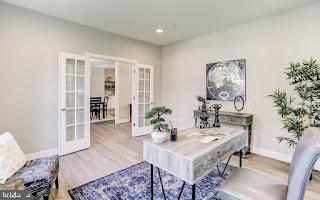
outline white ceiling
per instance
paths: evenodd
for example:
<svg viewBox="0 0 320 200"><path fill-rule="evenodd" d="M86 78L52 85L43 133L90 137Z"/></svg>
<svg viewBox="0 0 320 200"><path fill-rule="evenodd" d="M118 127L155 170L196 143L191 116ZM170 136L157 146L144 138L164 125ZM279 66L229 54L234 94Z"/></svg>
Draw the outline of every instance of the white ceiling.
<svg viewBox="0 0 320 200"><path fill-rule="evenodd" d="M159 45L164 45L186 39L195 36L212 32L222 28L255 19L261 17L281 12L312 2L313 0L2 0L8 3L31 9L46 14L88 26L126 36ZM164 34L156 34L155 30L159 27L164 28Z"/></svg>

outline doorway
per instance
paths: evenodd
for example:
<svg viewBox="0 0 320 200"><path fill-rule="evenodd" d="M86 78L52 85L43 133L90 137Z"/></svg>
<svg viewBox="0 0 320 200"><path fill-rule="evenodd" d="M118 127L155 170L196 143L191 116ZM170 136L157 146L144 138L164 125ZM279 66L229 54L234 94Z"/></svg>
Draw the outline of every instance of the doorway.
<svg viewBox="0 0 320 200"><path fill-rule="evenodd" d="M59 54L59 70L60 74L59 81L59 154L64 155L88 148L90 148L91 131L90 126L91 121L98 120L114 120L114 124L129 122L131 123L131 128L132 136L149 135L152 131L149 121L145 120L144 115L153 107L154 81L154 66L139 64L134 60L127 59L97 54L87 53L83 55L61 52ZM96 73L93 69L100 69L101 77L91 81L91 75ZM98 80L101 84L97 90L90 87L93 82ZM107 70L114 68L114 79ZM114 97L114 117L112 114L112 97ZM125 71L127 75L120 75ZM126 98L121 99L121 95L125 96ZM96 67L92 68L91 63ZM99 89L102 93L97 93ZM92 103L93 100L97 100L96 102ZM99 97L94 99L91 97ZM100 64L106 67L99 66Z"/></svg>
<svg viewBox="0 0 320 200"><path fill-rule="evenodd" d="M136 60L127 59L98 54L86 53L85 55L90 59L95 59L111 61L115 61L115 83L122 79L119 76L121 69L128 69L131 70L132 75L131 78L132 87L131 98L130 114L132 131L132 136L140 136L150 134L152 131L149 121L144 118L146 112L152 109L154 105L154 66L142 64L138 64ZM118 95L116 95L115 102L116 105L115 110L115 123L123 122L122 120L128 121L125 117L124 119L117 118L117 116L120 116L121 109L127 110L126 106L128 102L124 102L124 108L119 106L123 105ZM119 95L119 90L121 89L121 83L119 87L119 84L115 84L115 93ZM124 66L123 68L120 67Z"/></svg>
<svg viewBox="0 0 320 200"><path fill-rule="evenodd" d="M119 95L115 90L116 80L115 82L116 61L97 59L90 59L90 71L91 69L90 78L90 119L91 123L94 123L108 121L115 121L115 110L117 105L115 103L116 96Z"/></svg>
<svg viewBox="0 0 320 200"><path fill-rule="evenodd" d="M90 115L91 123L94 123L107 121L111 121L115 124L126 123L130 123L132 118L132 73L133 65L129 63L119 61L103 59L91 58L90 61L90 68L91 72L90 77Z"/></svg>

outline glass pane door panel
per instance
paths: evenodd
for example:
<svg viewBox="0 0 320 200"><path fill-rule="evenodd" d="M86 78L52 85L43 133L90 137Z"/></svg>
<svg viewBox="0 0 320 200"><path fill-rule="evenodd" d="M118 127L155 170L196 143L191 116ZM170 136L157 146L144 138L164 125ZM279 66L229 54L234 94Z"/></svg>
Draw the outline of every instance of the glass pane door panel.
<svg viewBox="0 0 320 200"><path fill-rule="evenodd" d="M66 110L66 123L67 127L69 125L75 124L75 110L73 109L70 109Z"/></svg>
<svg viewBox="0 0 320 200"><path fill-rule="evenodd" d="M139 103L144 103L144 92L139 92Z"/></svg>
<svg viewBox="0 0 320 200"><path fill-rule="evenodd" d="M70 127L66 127L66 142L74 141L75 139L75 126L68 126Z"/></svg>
<svg viewBox="0 0 320 200"><path fill-rule="evenodd" d="M145 104L145 113L149 111L150 111L150 104ZM149 126L151 124L149 122L150 120L145 119L145 126Z"/></svg>
<svg viewBox="0 0 320 200"><path fill-rule="evenodd" d="M145 69L145 78L146 80L150 80L150 69Z"/></svg>
<svg viewBox="0 0 320 200"><path fill-rule="evenodd" d="M150 92L145 92L145 103L150 103Z"/></svg>
<svg viewBox="0 0 320 200"><path fill-rule="evenodd" d="M144 127L144 116L139 116L139 127Z"/></svg>
<svg viewBox="0 0 320 200"><path fill-rule="evenodd" d="M66 108L74 108L75 106L75 93L73 92L66 92Z"/></svg>
<svg viewBox="0 0 320 200"><path fill-rule="evenodd" d="M144 80L139 80L139 91L144 91Z"/></svg>
<svg viewBox="0 0 320 200"><path fill-rule="evenodd" d="M77 96L77 108L81 108L85 106L85 93L81 92L79 93L78 91Z"/></svg>
<svg viewBox="0 0 320 200"><path fill-rule="evenodd" d="M85 62L80 60L77 60L77 75L85 75Z"/></svg>
<svg viewBox="0 0 320 200"><path fill-rule="evenodd" d="M145 91L150 91L150 81L149 80L145 80Z"/></svg>
<svg viewBox="0 0 320 200"><path fill-rule="evenodd" d="M75 74L75 60L73 59L66 59L66 74Z"/></svg>
<svg viewBox="0 0 320 200"><path fill-rule="evenodd" d="M83 124L79 125L77 125L76 133L77 131L76 136L77 139L81 139L85 137L85 125Z"/></svg>
<svg viewBox="0 0 320 200"><path fill-rule="evenodd" d="M145 69L141 68L139 70L139 79L144 79L144 70Z"/></svg>
<svg viewBox="0 0 320 200"><path fill-rule="evenodd" d="M83 92L85 89L85 77L81 76L77 76L77 91L79 92Z"/></svg>
<svg viewBox="0 0 320 200"><path fill-rule="evenodd" d="M85 123L85 110L83 109L77 109L77 117L76 117L77 119L77 123Z"/></svg>
<svg viewBox="0 0 320 200"><path fill-rule="evenodd" d="M75 76L73 76L67 75L66 78L66 91L75 91Z"/></svg>
<svg viewBox="0 0 320 200"><path fill-rule="evenodd" d="M144 104L139 104L139 116L141 116L145 114L144 109Z"/></svg>
<svg viewBox="0 0 320 200"><path fill-rule="evenodd" d="M145 112L149 112L150 110L150 104L145 104Z"/></svg>
<svg viewBox="0 0 320 200"><path fill-rule="evenodd" d="M145 126L149 126L150 124L149 120L145 119Z"/></svg>

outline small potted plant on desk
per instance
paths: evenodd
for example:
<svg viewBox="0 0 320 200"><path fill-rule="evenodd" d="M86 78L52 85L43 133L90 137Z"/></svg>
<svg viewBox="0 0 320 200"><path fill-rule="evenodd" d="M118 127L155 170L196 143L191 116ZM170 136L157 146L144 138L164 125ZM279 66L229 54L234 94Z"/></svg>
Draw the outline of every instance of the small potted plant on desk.
<svg viewBox="0 0 320 200"><path fill-rule="evenodd" d="M172 110L171 109L164 106L159 106L161 107L155 107L150 110L150 111L145 113L145 118L149 120L150 120L150 124L153 125L153 129L154 131L151 135L151 136L155 143L161 143L165 141L169 132L170 132L169 125L163 117L163 115L170 115L172 114Z"/></svg>

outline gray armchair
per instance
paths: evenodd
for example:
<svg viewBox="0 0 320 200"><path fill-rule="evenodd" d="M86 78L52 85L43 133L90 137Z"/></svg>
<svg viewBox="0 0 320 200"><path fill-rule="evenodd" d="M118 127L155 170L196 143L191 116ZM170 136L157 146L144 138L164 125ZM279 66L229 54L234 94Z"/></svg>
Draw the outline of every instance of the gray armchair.
<svg viewBox="0 0 320 200"><path fill-rule="evenodd" d="M221 200L252 200L256 199L263 200L303 200L308 181L315 164L320 155L320 128L307 128L296 147L289 170L289 174L288 183L284 183L280 181L275 177L262 173L243 168L236 168L233 172L227 179L224 185L218 190L218 195Z"/></svg>
<svg viewBox="0 0 320 200"><path fill-rule="evenodd" d="M7 180L5 184L0 185L0 189L17 189L19 190L28 189L31 191L33 198L38 200L41 199L45 200L54 199L57 193L57 190L59 186L58 182L59 160L59 156L50 156L28 161L20 170Z"/></svg>

